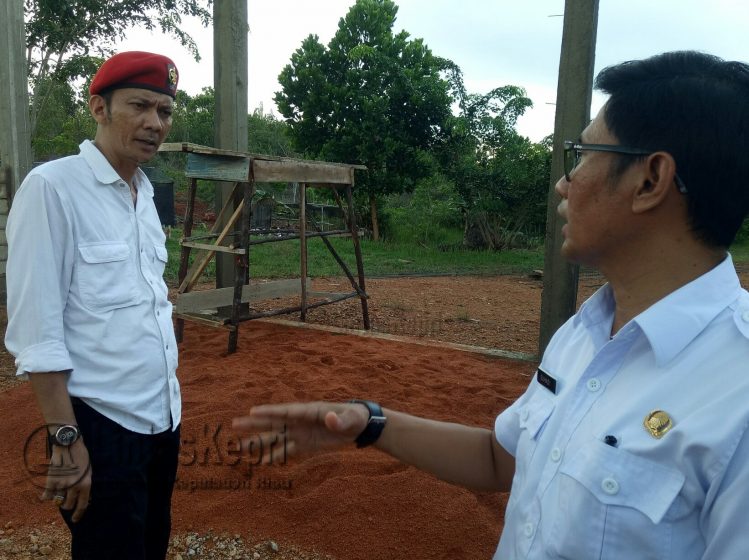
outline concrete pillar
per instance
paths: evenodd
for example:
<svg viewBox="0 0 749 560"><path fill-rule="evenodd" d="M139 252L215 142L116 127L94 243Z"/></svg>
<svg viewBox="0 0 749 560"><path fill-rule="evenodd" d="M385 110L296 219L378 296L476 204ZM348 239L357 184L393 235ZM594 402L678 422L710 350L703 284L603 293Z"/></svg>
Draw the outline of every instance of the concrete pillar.
<svg viewBox="0 0 749 560"><path fill-rule="evenodd" d="M29 106L23 11L23 0L5 0L0 5L0 299L4 304L6 294L5 285L5 266L7 258L7 242L5 234L5 227L11 199L31 166L32 158L30 140Z"/></svg>
<svg viewBox="0 0 749 560"><path fill-rule="evenodd" d="M213 3L214 29L214 65L215 113L215 144L217 148L239 151L248 151L248 27L247 0L221 0ZM234 263L232 254L216 253L216 288L234 286ZM216 189L216 208L217 214L231 193L233 183L218 183ZM234 203L238 204L242 197L240 192ZM233 213L227 212L226 218ZM241 224L237 224L238 231Z"/></svg>
<svg viewBox="0 0 749 560"><path fill-rule="evenodd" d="M598 15L598 0L566 0L558 82L550 188L548 196L544 275L539 341L539 357L543 352L555 331L575 312L578 280L578 267L567 262L560 254L563 237L561 233L563 221L555 212L560 200L553 187L563 174L563 140L576 139L589 122L592 90Z"/></svg>

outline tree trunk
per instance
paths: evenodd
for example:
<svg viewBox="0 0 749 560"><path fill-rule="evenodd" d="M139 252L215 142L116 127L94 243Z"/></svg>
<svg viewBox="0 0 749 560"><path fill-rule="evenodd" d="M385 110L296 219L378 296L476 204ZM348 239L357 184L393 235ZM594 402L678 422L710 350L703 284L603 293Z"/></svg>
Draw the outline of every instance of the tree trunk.
<svg viewBox="0 0 749 560"><path fill-rule="evenodd" d="M376 199L374 195L370 195L370 207L372 227L372 233L374 241L379 241L379 228L377 218L377 210Z"/></svg>

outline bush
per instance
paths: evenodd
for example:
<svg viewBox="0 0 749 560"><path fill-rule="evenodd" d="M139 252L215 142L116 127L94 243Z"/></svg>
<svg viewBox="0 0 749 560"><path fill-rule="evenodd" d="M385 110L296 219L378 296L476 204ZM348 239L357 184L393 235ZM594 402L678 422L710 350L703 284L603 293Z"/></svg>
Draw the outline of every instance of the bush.
<svg viewBox="0 0 749 560"><path fill-rule="evenodd" d="M434 246L444 244L446 240L455 237L455 231L460 230L462 222L462 216L459 196L452 183L440 175L436 174L419 182L411 195L395 195L389 198L383 213L388 224L387 235L395 241L415 243Z"/></svg>

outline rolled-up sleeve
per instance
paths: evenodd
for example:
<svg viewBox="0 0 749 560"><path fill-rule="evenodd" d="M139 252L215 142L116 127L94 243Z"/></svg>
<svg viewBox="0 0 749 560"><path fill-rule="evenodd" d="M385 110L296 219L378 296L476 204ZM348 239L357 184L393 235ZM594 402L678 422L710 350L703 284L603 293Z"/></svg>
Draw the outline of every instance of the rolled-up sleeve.
<svg viewBox="0 0 749 560"><path fill-rule="evenodd" d="M8 257L6 272L8 322L5 339L6 348L16 357L16 374L23 377L29 372L49 372L72 370L72 364L65 342L63 316L73 270L74 252L73 232L60 195L41 175L31 172L14 198L7 225Z"/></svg>

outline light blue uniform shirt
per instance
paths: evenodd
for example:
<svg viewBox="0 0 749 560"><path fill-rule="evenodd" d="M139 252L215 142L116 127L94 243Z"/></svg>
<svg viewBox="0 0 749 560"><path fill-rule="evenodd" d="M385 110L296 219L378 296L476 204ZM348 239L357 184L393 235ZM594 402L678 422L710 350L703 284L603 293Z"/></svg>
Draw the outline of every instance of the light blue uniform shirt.
<svg viewBox="0 0 749 560"><path fill-rule="evenodd" d="M137 169L134 180L138 188L138 204L134 206L130 189L92 142L81 143L80 154L47 163L31 171L21 186L13 202L7 228L9 251L7 267L8 323L5 342L9 351L16 356L17 374L71 370L68 385L70 395L82 398L91 407L129 430L143 434L160 433L179 424L181 417L181 396L176 374L177 350L172 321L172 309L162 275L167 259L164 236L153 201L153 188L143 172Z"/></svg>
<svg viewBox="0 0 749 560"><path fill-rule="evenodd" d="M608 284L595 293L553 337L539 367L557 382L555 393L534 378L524 395L495 420L495 434L501 445L516 457L516 468L502 536L494 559L739 560L749 557L749 295L741 288L730 255L719 266L667 296L633 319L610 340L614 309L613 295ZM643 425L647 416L656 409L666 413L674 426L659 439ZM604 442L606 435L616 437L616 446Z"/></svg>

